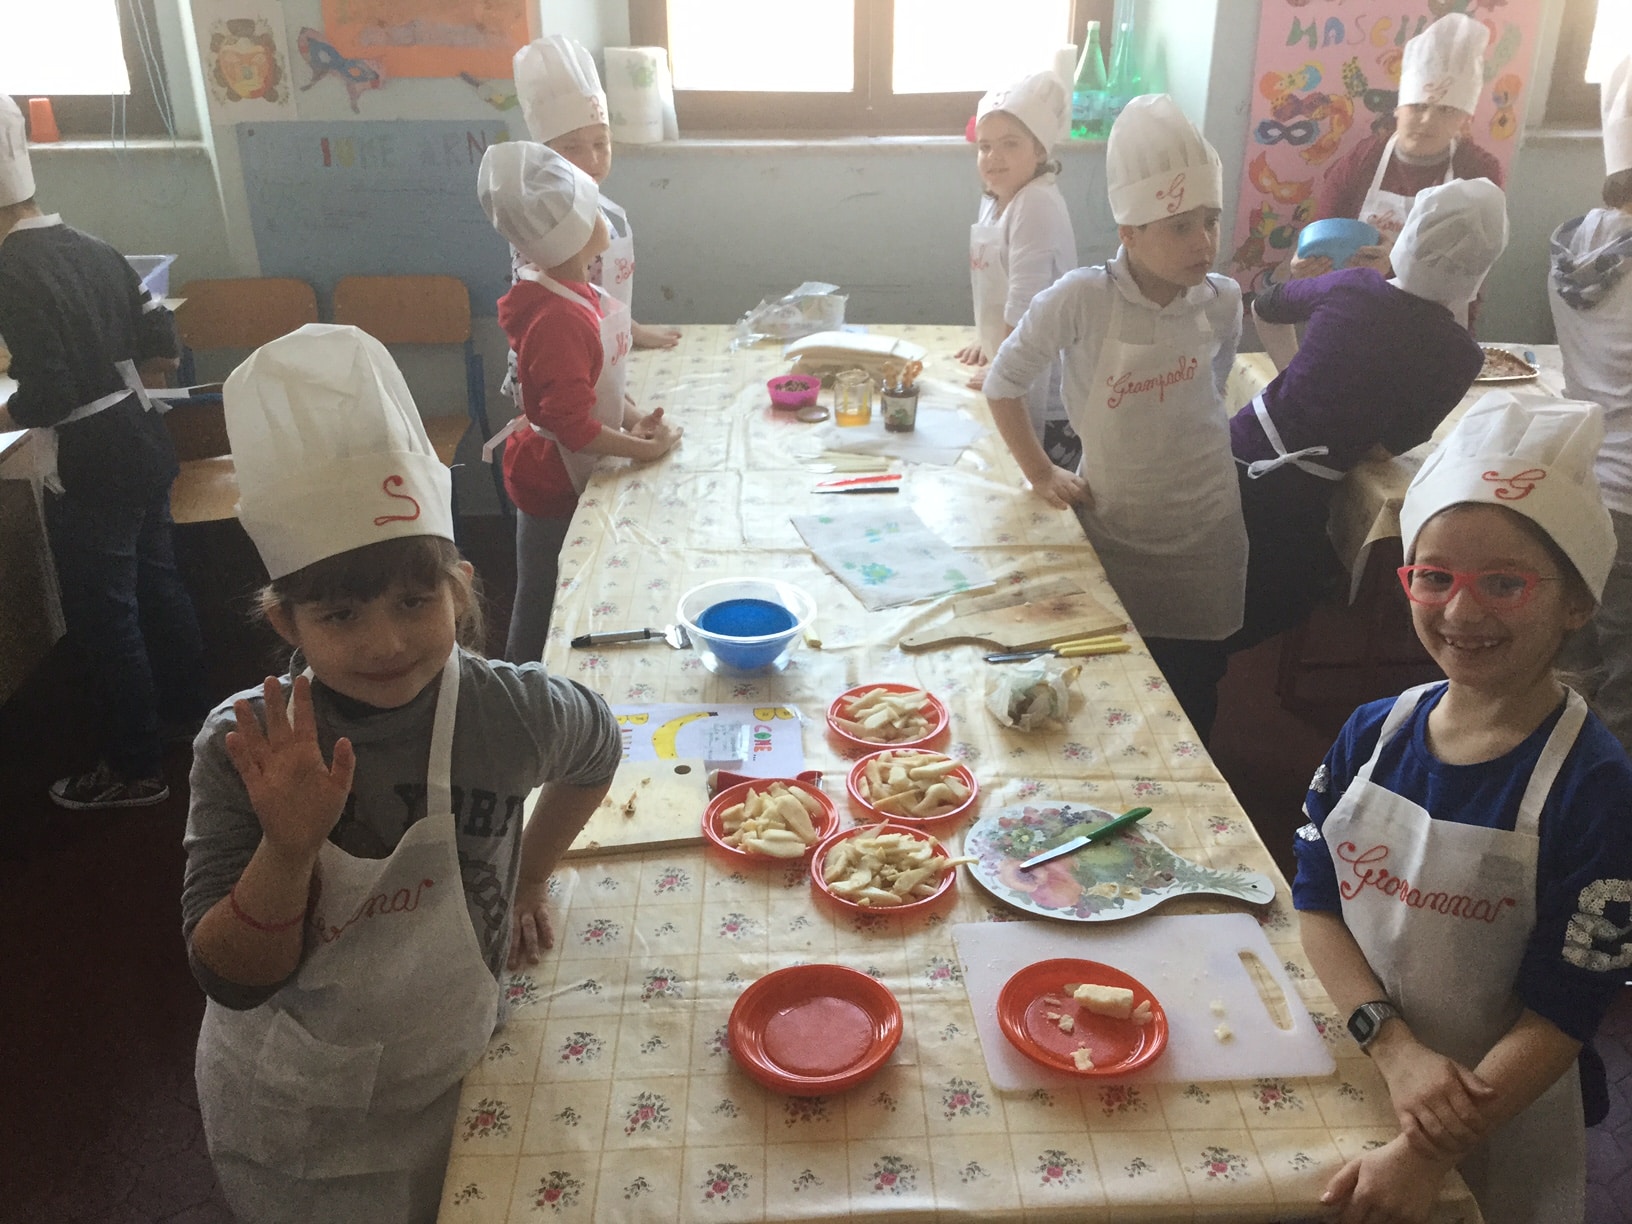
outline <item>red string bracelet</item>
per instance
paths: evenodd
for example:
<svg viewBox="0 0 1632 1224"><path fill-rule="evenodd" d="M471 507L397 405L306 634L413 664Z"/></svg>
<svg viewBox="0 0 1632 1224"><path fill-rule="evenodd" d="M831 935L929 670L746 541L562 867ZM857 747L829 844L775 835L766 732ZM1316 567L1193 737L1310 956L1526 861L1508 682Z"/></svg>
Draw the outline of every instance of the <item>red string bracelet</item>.
<svg viewBox="0 0 1632 1224"><path fill-rule="evenodd" d="M238 903L235 896L236 884L227 895L230 908L236 918L248 926L260 932L269 934L280 933L300 926L305 920L305 911L289 920L277 923L268 923L258 920L246 912Z"/></svg>

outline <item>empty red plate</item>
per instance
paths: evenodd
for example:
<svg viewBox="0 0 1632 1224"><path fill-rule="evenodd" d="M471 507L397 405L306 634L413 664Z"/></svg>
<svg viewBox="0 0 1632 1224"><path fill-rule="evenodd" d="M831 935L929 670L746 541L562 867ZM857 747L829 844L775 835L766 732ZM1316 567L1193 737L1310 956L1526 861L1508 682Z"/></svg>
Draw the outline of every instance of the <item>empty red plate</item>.
<svg viewBox="0 0 1632 1224"><path fill-rule="evenodd" d="M815 1096L836 1093L866 1080L884 1064L901 1040L903 1022L900 1007L888 988L867 975L839 965L813 964L773 971L751 984L739 998L730 1015L728 1031L732 1055L746 1073L767 1088L790 1095Z"/></svg>
<svg viewBox="0 0 1632 1224"><path fill-rule="evenodd" d="M1050 1069L1081 1077L1117 1077L1146 1065L1159 1056L1167 1044L1168 1025L1164 1009L1147 988L1129 974L1098 962L1068 958L1039 961L1019 971L1005 983L997 1002L998 1020L1006 1038L1027 1057ZM1148 1000L1153 1017L1146 1025L1095 1013L1073 999L1069 988L1083 983L1124 988L1133 991L1134 1007ZM1093 1067L1079 1070L1072 1053L1079 1048L1088 1049ZM1051 1014L1071 1017L1071 1031L1065 1031Z"/></svg>

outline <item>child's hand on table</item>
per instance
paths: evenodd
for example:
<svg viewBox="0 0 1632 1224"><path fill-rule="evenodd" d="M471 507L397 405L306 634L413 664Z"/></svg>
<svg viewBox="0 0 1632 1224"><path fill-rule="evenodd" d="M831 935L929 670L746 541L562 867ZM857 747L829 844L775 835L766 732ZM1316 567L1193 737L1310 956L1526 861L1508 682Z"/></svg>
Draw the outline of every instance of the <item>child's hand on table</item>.
<svg viewBox="0 0 1632 1224"><path fill-rule="evenodd" d="M636 437L651 443L651 452L644 457L648 460L655 460L668 452L681 439L683 427L671 424L663 419L663 410L659 408L640 421L629 432Z"/></svg>
<svg viewBox="0 0 1632 1224"><path fill-rule="evenodd" d="M1079 504L1092 508L1094 503L1092 495L1085 480L1073 472L1051 465L1046 473L1035 479L1028 478L1034 493L1054 507L1063 509Z"/></svg>
<svg viewBox="0 0 1632 1224"><path fill-rule="evenodd" d="M1495 1095L1495 1089L1473 1071L1427 1047L1407 1031L1389 1032L1374 1048L1374 1060L1385 1079L1403 1136L1420 1156L1456 1161L1484 1139L1488 1128L1480 1107Z"/></svg>
<svg viewBox="0 0 1632 1224"><path fill-rule="evenodd" d="M339 819L350 791L356 759L348 738L336 741L332 763L326 765L318 741L309 679L298 675L293 682L292 725L279 679L268 676L263 685L265 728L261 726L248 700L235 702L236 729L227 734L224 747L243 781L268 846L294 862L313 858Z"/></svg>
<svg viewBox="0 0 1632 1224"><path fill-rule="evenodd" d="M512 909L511 937L507 963L508 970L517 971L537 964L545 951L553 947L553 933L547 915L547 895L548 879L538 882L520 881Z"/></svg>
<svg viewBox="0 0 1632 1224"><path fill-rule="evenodd" d="M976 366L984 366L989 363L977 341L966 346L955 354L955 359L962 364Z"/></svg>
<svg viewBox="0 0 1632 1224"><path fill-rule="evenodd" d="M632 328L632 341L635 347L643 349L670 349L676 347L682 337L682 331L671 327L633 323Z"/></svg>
<svg viewBox="0 0 1632 1224"><path fill-rule="evenodd" d="M1380 1148L1369 1151L1348 1162L1328 1184L1321 1197L1322 1204L1340 1209L1335 1218L1341 1224L1393 1224L1418 1224L1429 1219L1445 1177L1453 1166L1450 1162L1432 1160L1416 1154L1402 1134Z"/></svg>

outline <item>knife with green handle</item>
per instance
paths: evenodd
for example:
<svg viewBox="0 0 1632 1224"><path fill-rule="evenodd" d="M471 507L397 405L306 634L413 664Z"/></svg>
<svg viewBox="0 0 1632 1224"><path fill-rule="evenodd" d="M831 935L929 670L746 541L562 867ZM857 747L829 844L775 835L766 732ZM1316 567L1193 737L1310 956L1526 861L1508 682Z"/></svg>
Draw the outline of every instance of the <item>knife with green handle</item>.
<svg viewBox="0 0 1632 1224"><path fill-rule="evenodd" d="M1019 864L1023 871L1072 853L1086 846L1103 840L1124 828L1140 820L1153 810L1148 807L1136 807L1085 834L1076 836L1061 844L1031 857Z"/></svg>

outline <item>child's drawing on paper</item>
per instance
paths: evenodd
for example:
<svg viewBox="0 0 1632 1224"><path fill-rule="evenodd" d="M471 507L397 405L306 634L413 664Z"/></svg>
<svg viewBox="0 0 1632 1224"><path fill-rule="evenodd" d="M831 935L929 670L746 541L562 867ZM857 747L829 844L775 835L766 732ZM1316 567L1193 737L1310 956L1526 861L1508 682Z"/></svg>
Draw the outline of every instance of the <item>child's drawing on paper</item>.
<svg viewBox="0 0 1632 1224"><path fill-rule="evenodd" d="M529 42L524 0L322 0L324 32L345 55L369 59L392 77L456 77L467 73L479 79L508 79L511 74L511 57L516 48Z"/></svg>

